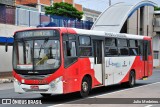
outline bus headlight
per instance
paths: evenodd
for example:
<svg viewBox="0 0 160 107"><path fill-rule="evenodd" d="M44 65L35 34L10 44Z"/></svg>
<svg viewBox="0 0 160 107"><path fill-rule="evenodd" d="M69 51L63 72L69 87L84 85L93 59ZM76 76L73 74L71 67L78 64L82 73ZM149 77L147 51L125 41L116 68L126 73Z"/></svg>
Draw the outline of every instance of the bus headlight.
<svg viewBox="0 0 160 107"><path fill-rule="evenodd" d="M56 83L54 82L56 81L52 81L50 84L51 89L52 88L55 88Z"/></svg>
<svg viewBox="0 0 160 107"><path fill-rule="evenodd" d="M14 78L14 82L18 83L18 85L22 85L21 84L16 78Z"/></svg>
<svg viewBox="0 0 160 107"><path fill-rule="evenodd" d="M54 88L58 82L62 81L62 76L57 78L51 82L50 83L51 88Z"/></svg>
<svg viewBox="0 0 160 107"><path fill-rule="evenodd" d="M62 81L62 76L55 79L56 84L57 83L61 81Z"/></svg>

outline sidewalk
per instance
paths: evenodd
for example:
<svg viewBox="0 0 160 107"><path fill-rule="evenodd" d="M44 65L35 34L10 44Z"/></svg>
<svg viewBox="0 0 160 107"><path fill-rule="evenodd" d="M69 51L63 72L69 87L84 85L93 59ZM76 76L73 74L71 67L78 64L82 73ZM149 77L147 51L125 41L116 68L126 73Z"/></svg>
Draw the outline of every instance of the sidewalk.
<svg viewBox="0 0 160 107"><path fill-rule="evenodd" d="M3 83L9 83L13 82L12 72L11 71L9 72L0 72L0 84Z"/></svg>

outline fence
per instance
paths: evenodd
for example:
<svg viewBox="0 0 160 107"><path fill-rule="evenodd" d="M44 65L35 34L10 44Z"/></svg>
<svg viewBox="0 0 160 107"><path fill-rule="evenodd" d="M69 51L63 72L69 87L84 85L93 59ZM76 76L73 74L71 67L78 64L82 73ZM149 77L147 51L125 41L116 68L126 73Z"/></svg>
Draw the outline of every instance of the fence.
<svg viewBox="0 0 160 107"><path fill-rule="evenodd" d="M50 26L59 27L70 27L75 28L86 29L90 29L93 24L93 22L88 21L84 21L80 20L80 21L73 19L64 17L56 16L44 15L46 14L39 13L35 11L33 11L22 9L18 9L17 7L16 11L17 15L16 13L16 25L32 26L43 26L52 27Z"/></svg>
<svg viewBox="0 0 160 107"><path fill-rule="evenodd" d="M48 23L49 23L47 26L63 27L70 27L75 28L86 29L90 29L92 27L93 23L94 22L79 20L77 20L65 17L55 16L47 16L43 14L40 14L40 25L42 25L42 26Z"/></svg>
<svg viewBox="0 0 160 107"><path fill-rule="evenodd" d="M51 16L40 13L36 11L24 9L21 8L9 7L5 5L0 5L0 23L16 25L21 26L28 26L26 27L35 26L47 26L52 27L50 26L63 27L68 27L84 29L90 29L93 24L93 22L87 21L77 20L69 18L57 16Z"/></svg>

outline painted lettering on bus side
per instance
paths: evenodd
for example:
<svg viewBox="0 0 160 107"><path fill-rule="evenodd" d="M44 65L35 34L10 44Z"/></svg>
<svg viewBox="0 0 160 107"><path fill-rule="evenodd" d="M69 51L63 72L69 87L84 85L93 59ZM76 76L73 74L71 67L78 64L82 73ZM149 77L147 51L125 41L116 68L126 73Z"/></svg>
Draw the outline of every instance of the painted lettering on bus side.
<svg viewBox="0 0 160 107"><path fill-rule="evenodd" d="M106 36L113 37L126 38L127 36L122 34L118 34L110 33L105 33Z"/></svg>
<svg viewBox="0 0 160 107"><path fill-rule="evenodd" d="M112 59L110 57L109 60L106 60L106 67L115 66L116 67L120 67L122 65L120 63L116 62L112 62Z"/></svg>
<svg viewBox="0 0 160 107"><path fill-rule="evenodd" d="M106 67L114 66L118 68L119 67L127 67L128 66L126 62L127 61L121 61L124 63L122 64L119 62L113 62L111 58L108 59L110 60L106 60ZM129 63L130 63L130 62L129 61Z"/></svg>

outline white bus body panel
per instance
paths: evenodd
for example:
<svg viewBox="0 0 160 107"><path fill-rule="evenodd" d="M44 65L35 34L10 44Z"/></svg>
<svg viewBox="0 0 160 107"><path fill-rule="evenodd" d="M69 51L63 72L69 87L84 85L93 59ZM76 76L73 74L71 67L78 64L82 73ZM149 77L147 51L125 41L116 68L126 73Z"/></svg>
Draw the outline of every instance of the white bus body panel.
<svg viewBox="0 0 160 107"><path fill-rule="evenodd" d="M108 85L120 83L122 80L127 74L131 68L133 63L134 63L135 57L136 56L121 57L122 56L118 57L105 57L105 73L107 77L105 80L105 85Z"/></svg>
<svg viewBox="0 0 160 107"><path fill-rule="evenodd" d="M102 70L102 64L96 64L95 66L94 62L94 58L89 58L91 63L91 69L94 69L94 72L95 76L94 74L95 77L98 81L99 82L102 84L102 73L103 75Z"/></svg>
<svg viewBox="0 0 160 107"><path fill-rule="evenodd" d="M105 75L101 75L103 74L102 71L103 73L102 68L102 66L97 66L97 65L95 66L94 62L94 58L89 58L91 63L91 69L94 69L95 75L94 75L97 80L101 83L102 83L102 78L105 78L105 84L102 84L106 86L109 85L120 83L130 70L133 64L136 57L137 56L129 56L123 57L119 56L121 57L105 57L105 64L103 64L105 67Z"/></svg>

